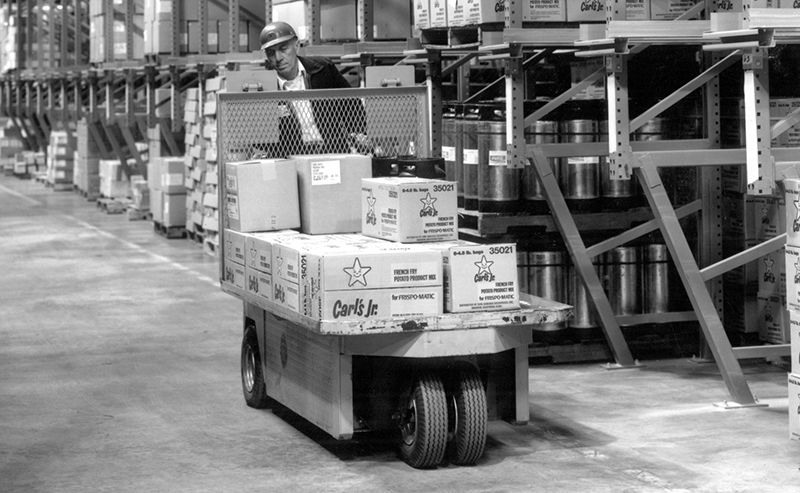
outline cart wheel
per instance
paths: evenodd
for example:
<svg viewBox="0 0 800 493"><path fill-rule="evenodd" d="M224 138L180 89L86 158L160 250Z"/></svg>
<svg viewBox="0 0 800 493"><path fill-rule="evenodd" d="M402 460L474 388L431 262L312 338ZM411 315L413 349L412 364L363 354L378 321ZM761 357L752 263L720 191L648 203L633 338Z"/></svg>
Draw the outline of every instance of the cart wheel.
<svg viewBox="0 0 800 493"><path fill-rule="evenodd" d="M259 409L266 408L269 400L267 396L265 383L262 371L261 359L258 348L258 342L255 327L249 326L245 330L242 344L241 355L241 372L243 393L246 402L248 406Z"/></svg>
<svg viewBox="0 0 800 493"><path fill-rule="evenodd" d="M447 455L452 464L463 465L471 465L476 463L483 454L485 448L488 417L486 394L477 369L470 365L458 369L454 376L448 397L449 430Z"/></svg>
<svg viewBox="0 0 800 493"><path fill-rule="evenodd" d="M410 393L401 410L401 418L400 429L401 433L400 450L402 459L411 466L415 468L427 468L437 466L444 458L447 442L447 409L446 396L441 378L435 374L423 374L416 381Z"/></svg>

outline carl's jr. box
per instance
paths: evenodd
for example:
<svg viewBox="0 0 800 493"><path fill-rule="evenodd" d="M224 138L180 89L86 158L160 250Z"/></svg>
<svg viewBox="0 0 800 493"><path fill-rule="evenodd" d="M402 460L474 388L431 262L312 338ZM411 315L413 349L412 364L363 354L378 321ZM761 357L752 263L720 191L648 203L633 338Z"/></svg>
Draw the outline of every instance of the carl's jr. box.
<svg viewBox="0 0 800 493"><path fill-rule="evenodd" d="M519 298L516 245L508 243L451 247L444 252L443 265L445 277L445 312L462 312L517 309L519 305Z"/></svg>
<svg viewBox="0 0 800 493"><path fill-rule="evenodd" d="M362 180L362 224L361 231L363 235L398 242L413 243L456 240L458 235L456 183L453 182L412 177L382 177Z"/></svg>
<svg viewBox="0 0 800 493"><path fill-rule="evenodd" d="M252 161L225 163L226 213L230 229L242 232L267 231L300 227L300 217L296 166L293 160L256 160Z"/></svg>

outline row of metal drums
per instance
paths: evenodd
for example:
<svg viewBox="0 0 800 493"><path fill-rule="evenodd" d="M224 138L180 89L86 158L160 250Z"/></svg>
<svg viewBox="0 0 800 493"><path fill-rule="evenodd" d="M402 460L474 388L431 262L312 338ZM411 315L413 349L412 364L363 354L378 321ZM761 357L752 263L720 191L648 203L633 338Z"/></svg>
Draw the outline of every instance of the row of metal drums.
<svg viewBox="0 0 800 493"><path fill-rule="evenodd" d="M459 205L467 210L486 212L519 212L542 213L547 211L544 193L538 175L530 163L522 169L507 168L506 137L506 125L504 108L495 104L475 104L451 107L444 113L442 155L444 159L447 179L458 182ZM573 210L619 209L637 205L641 198L636 180L610 180L607 159L601 156L577 156L566 158L551 158L549 162L564 197ZM607 121L592 119L569 119L558 121L538 121L524 131L527 144L572 143L589 143L607 140ZM668 120L657 117L641 127L632 138L636 140L650 140L663 139Z"/></svg>
<svg viewBox="0 0 800 493"><path fill-rule="evenodd" d="M630 315L669 312L671 307L669 255L665 244L649 244L645 245L617 247L596 258L595 268L615 315ZM590 340L602 335L585 289L575 269L571 264L568 253L564 251L526 251L521 249L518 253L518 269L520 281L520 290L539 297L572 305L575 311L573 319L566 324L555 324L538 327L538 338L553 342L564 339Z"/></svg>

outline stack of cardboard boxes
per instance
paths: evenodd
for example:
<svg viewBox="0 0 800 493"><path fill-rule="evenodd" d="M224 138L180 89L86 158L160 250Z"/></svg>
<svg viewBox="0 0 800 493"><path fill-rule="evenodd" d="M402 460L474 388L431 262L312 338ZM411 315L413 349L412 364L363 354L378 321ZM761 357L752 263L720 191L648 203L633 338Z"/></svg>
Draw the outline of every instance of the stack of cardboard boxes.
<svg viewBox="0 0 800 493"><path fill-rule="evenodd" d="M790 438L794 440L800 440L800 179L784 179L786 210L787 241L785 249L786 295L788 311L788 341L791 345L790 355L790 372L788 376L788 410L790 425Z"/></svg>
<svg viewBox="0 0 800 493"><path fill-rule="evenodd" d="M130 182L119 160L106 160L104 159L99 161L100 196L104 198L117 199L128 198L130 191Z"/></svg>
<svg viewBox="0 0 800 493"><path fill-rule="evenodd" d="M144 19L144 0L133 0L133 7L134 15L132 21L132 31L128 34L125 19L128 0L113 0L113 12L105 12L106 3L102 0L92 0L89 4L90 26L90 62L99 63L111 60L128 60L128 35L130 34L132 41L132 60L141 60L144 55L144 32L145 28ZM107 32L106 25L107 16L114 16L112 33ZM106 39L112 38L113 53L109 56L106 52Z"/></svg>
<svg viewBox="0 0 800 493"><path fill-rule="evenodd" d="M100 191L100 186L99 163L102 155L100 150L90 135L89 124L86 119L82 119L77 124L76 134L77 144L77 148L74 155L75 168L74 179L75 186L89 198L98 198Z"/></svg>
<svg viewBox="0 0 800 493"><path fill-rule="evenodd" d="M225 219L223 269L225 282L310 319L332 321L424 317L443 313L511 309L519 308L515 244L479 245L457 240L457 208L455 183L412 177L372 178L371 159L351 154L293 156L286 159L233 162L225 163Z"/></svg>
<svg viewBox="0 0 800 493"><path fill-rule="evenodd" d="M186 221L186 211L185 206L187 193L185 186L185 162L183 157L153 157L148 164L148 187L150 191L150 210L153 216L153 222L166 228L185 227Z"/></svg>
<svg viewBox="0 0 800 493"><path fill-rule="evenodd" d="M47 182L56 188L72 188L73 184L74 156L68 144L68 136L66 131L51 131L47 154Z"/></svg>

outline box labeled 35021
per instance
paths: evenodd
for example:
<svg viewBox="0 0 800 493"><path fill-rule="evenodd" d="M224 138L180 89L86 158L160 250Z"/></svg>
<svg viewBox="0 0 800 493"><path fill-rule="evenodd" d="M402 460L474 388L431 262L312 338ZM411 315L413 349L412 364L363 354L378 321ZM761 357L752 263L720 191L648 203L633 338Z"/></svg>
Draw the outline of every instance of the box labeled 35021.
<svg viewBox="0 0 800 493"><path fill-rule="evenodd" d="M445 283L445 312L462 312L515 309L519 308L519 297L516 244L504 243L500 244L465 246L454 246L443 252L443 263Z"/></svg>

